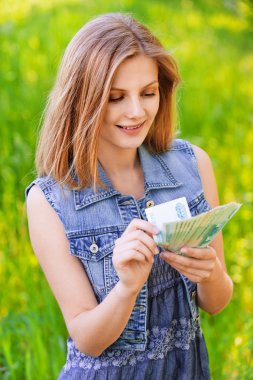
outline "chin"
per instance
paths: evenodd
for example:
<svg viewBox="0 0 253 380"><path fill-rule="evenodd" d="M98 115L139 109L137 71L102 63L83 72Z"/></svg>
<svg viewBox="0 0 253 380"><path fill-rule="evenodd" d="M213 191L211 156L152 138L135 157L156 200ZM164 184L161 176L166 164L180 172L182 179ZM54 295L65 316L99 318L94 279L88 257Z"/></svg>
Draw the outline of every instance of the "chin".
<svg viewBox="0 0 253 380"><path fill-rule="evenodd" d="M124 145L124 143L120 144L120 146L119 147L123 149L136 149L138 148L143 144L144 140L145 139L141 139L141 140L129 143L125 143Z"/></svg>

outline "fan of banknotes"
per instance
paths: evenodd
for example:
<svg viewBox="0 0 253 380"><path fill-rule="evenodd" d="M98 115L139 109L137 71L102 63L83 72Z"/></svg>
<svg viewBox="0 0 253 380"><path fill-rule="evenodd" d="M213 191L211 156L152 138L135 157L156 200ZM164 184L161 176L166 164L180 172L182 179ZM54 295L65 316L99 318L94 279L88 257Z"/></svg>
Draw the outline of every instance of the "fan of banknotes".
<svg viewBox="0 0 253 380"><path fill-rule="evenodd" d="M175 252L180 252L180 249L185 246L192 247L202 247L207 246L224 226L240 208L241 204L233 202L214 208L207 212L191 217L190 211L185 196L153 207L147 208L146 213L148 221L157 226L160 231L158 235L154 236L156 243L167 250Z"/></svg>

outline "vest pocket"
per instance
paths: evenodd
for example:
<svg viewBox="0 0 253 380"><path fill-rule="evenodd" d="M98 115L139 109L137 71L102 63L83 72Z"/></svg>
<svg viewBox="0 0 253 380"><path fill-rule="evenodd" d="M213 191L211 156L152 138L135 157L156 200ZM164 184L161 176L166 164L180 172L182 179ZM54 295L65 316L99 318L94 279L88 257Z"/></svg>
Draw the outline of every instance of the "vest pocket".
<svg viewBox="0 0 253 380"><path fill-rule="evenodd" d="M118 232L109 232L103 233L96 231L69 233L68 236L70 247L70 254L79 258L83 265L96 295L98 302L101 302L118 281L118 277L112 263L112 255L115 242L119 236Z"/></svg>

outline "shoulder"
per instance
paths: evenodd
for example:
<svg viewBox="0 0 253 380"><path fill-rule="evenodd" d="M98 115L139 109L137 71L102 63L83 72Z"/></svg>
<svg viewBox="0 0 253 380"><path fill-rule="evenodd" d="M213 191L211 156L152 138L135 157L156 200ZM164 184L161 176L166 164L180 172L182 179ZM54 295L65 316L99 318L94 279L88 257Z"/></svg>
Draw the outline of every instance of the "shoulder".
<svg viewBox="0 0 253 380"><path fill-rule="evenodd" d="M176 154L180 154L180 159L183 163L189 172L190 175L192 175L192 170L200 178L205 196L209 204L213 207L217 206L219 202L216 181L214 172L211 160L208 154L201 148L197 146L190 143L189 141L181 139L175 139L170 150L178 153Z"/></svg>
<svg viewBox="0 0 253 380"><path fill-rule="evenodd" d="M191 143L189 141L182 139L176 138L178 139L174 139L171 146L169 150L171 151L178 150L182 150L189 149L191 147Z"/></svg>
<svg viewBox="0 0 253 380"><path fill-rule="evenodd" d="M195 155L198 167L200 177L201 177L202 182L209 178L211 179L212 178L213 180L214 175L212 163L210 158L208 154L201 148L195 145L192 145L192 148Z"/></svg>
<svg viewBox="0 0 253 380"><path fill-rule="evenodd" d="M204 150L197 146L193 145L192 144L192 148L194 152L196 158L199 174L203 187L204 192L209 203L212 207L216 207L219 203L217 187L215 176L211 160L209 156Z"/></svg>
<svg viewBox="0 0 253 380"><path fill-rule="evenodd" d="M26 202L28 207L32 206L36 206L44 203L45 202L45 198L40 188L34 183L32 183L26 190Z"/></svg>
<svg viewBox="0 0 253 380"><path fill-rule="evenodd" d="M28 220L29 226L31 222L34 225L45 225L45 229L52 222L58 224L60 220L63 224L64 218L61 210L60 193L60 185L56 181L49 177L39 177L32 182L25 190L26 206Z"/></svg>
<svg viewBox="0 0 253 380"><path fill-rule="evenodd" d="M34 222L42 221L42 219L46 226L47 224L46 220L47 221L52 218L54 218L55 220L56 214L51 206L52 206L48 200L40 187L35 183L30 187L30 188L26 196L26 207L27 211L28 221L32 220Z"/></svg>
<svg viewBox="0 0 253 380"><path fill-rule="evenodd" d="M189 155L194 159L197 161L199 171L202 171L209 168L210 169L212 168L212 164L209 155L201 148L197 146L190 143L189 141L181 139L175 139L172 145L170 150L173 151L182 151L182 153L185 153Z"/></svg>
<svg viewBox="0 0 253 380"><path fill-rule="evenodd" d="M39 177L34 180L29 184L25 190L25 195L27 199L29 192L30 194L31 189L36 187L36 186L33 185L37 185L38 188L40 188L42 192L50 193L51 190L52 192L53 187L57 187L57 183L53 178L46 176L44 177ZM34 191L33 189L33 192L36 192L36 190Z"/></svg>
<svg viewBox="0 0 253 380"><path fill-rule="evenodd" d="M35 205L45 204L46 200L59 215L60 213L60 207L61 201L63 198L63 194L67 192L63 190L63 186L58 182L52 178L47 176L43 177L39 177L30 183L30 185L26 188L25 192L25 196L27 205L32 203Z"/></svg>
<svg viewBox="0 0 253 380"><path fill-rule="evenodd" d="M191 144L189 141L182 139L176 138L178 139L174 139L170 148L168 152L171 153L179 154L180 156L184 156L188 157L189 156L195 161L197 158L196 153L198 154L197 149L201 150L201 149L195 146ZM195 147L196 147L196 151L195 148Z"/></svg>
<svg viewBox="0 0 253 380"><path fill-rule="evenodd" d="M192 148L195 155L197 161L200 174L206 170L212 170L212 165L211 160L208 154L201 148L195 145L192 145Z"/></svg>

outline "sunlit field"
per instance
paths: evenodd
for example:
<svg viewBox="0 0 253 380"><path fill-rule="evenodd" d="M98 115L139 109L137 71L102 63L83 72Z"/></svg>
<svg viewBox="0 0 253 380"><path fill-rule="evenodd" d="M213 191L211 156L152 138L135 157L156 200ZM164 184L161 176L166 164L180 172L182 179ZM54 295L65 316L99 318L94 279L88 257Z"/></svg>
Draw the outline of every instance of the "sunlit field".
<svg viewBox="0 0 253 380"><path fill-rule="evenodd" d="M138 19L146 24L161 40L178 62L182 80L178 93L178 135L200 146L208 152L213 162L218 184L221 204L236 200L244 205L224 229L224 239L227 268L234 282L234 294L231 304L216 317L201 313L202 326L209 350L212 378L216 380L253 380L253 239L252 225L253 197L253 107L253 68L252 29L253 21L252 2L231 0L217 1L166 0L162 1L114 0L101 1L11 0L1 2L0 25L0 139L1 143L0 218L0 379L54 380L65 362L67 334L61 314L40 269L29 242L24 200L24 189L36 175L34 167L34 154L38 129L42 112L56 73L60 59L69 40L86 21L97 14L112 11L130 12Z"/></svg>

